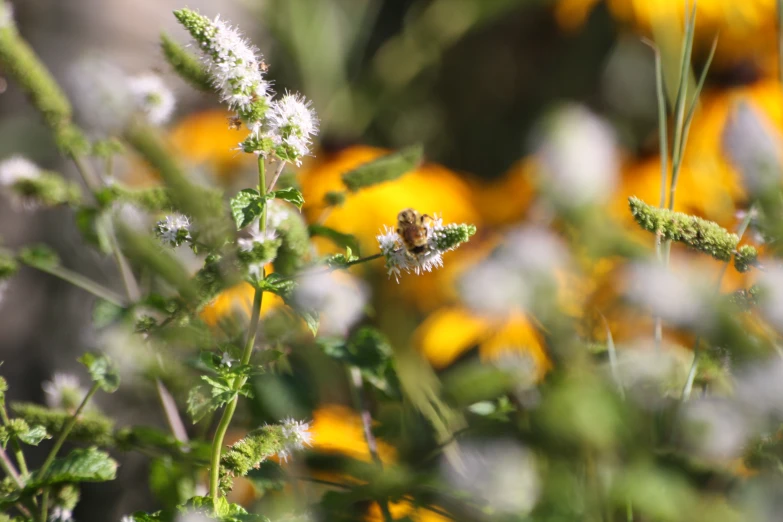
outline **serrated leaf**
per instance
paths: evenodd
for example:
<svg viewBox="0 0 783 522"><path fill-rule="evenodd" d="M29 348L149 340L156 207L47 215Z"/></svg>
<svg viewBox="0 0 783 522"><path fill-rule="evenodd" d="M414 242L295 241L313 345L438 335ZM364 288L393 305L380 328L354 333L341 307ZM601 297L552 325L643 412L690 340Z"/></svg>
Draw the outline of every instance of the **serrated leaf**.
<svg viewBox="0 0 783 522"><path fill-rule="evenodd" d="M111 362L106 356L86 353L78 359L88 370L94 383L98 383L102 389L108 393L113 393L119 387L120 381L119 373Z"/></svg>
<svg viewBox="0 0 783 522"><path fill-rule="evenodd" d="M20 250L19 254L19 258L23 263L33 267L46 269L58 266L60 262L59 257L52 249L45 245L36 245L31 247L27 247Z"/></svg>
<svg viewBox="0 0 783 522"><path fill-rule="evenodd" d="M95 448L72 450L66 457L55 459L47 471L44 477L28 484L27 488L36 488L41 486L62 483L93 482L99 482L110 481L116 479L117 462L106 453Z"/></svg>
<svg viewBox="0 0 783 522"><path fill-rule="evenodd" d="M261 281L258 282L258 288L267 292L273 293L287 299L290 297L297 283L292 279L287 279L275 272L270 274Z"/></svg>
<svg viewBox="0 0 783 522"><path fill-rule="evenodd" d="M95 303L92 315L94 328L101 329L114 323L123 317L126 311L124 307L119 306L99 298Z"/></svg>
<svg viewBox="0 0 783 522"><path fill-rule="evenodd" d="M253 189L243 189L235 196L230 200L230 208L238 231L251 224L255 219L261 215L266 201L260 196L257 190Z"/></svg>
<svg viewBox="0 0 783 522"><path fill-rule="evenodd" d="M343 248L348 248L355 252L358 256L360 252L359 242L356 237L350 234L342 233L332 228L317 224L313 224L308 227L309 234L311 237L315 236L324 237L332 241L336 245Z"/></svg>
<svg viewBox="0 0 783 522"><path fill-rule="evenodd" d="M420 164L423 154L423 147L417 145L389 154L370 162L364 164L342 175L343 184L351 191L355 192L361 189L384 182L396 179L416 168Z"/></svg>
<svg viewBox="0 0 783 522"><path fill-rule="evenodd" d="M190 390L187 402L188 406L187 410L194 423L198 422L208 414L216 410L229 402L236 396L238 392L225 387L225 385L207 376L202 376L202 379L210 383L209 395L205 390L205 386L198 386Z"/></svg>
<svg viewBox="0 0 783 522"><path fill-rule="evenodd" d="M305 201L301 192L297 189L293 187L286 188L271 192L268 196L271 198L284 200L289 202L301 209Z"/></svg>
<svg viewBox="0 0 783 522"><path fill-rule="evenodd" d="M32 426L28 431L18 434L18 439L26 444L36 446L44 439L50 439L51 435L47 433L46 428L40 425Z"/></svg>

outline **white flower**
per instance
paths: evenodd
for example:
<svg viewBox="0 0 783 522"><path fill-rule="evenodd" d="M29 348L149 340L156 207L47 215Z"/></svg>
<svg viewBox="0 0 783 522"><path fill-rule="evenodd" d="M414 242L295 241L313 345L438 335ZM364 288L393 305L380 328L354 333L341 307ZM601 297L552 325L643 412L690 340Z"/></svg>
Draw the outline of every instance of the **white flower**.
<svg viewBox="0 0 783 522"><path fill-rule="evenodd" d="M73 409L77 407L86 395L87 391L80 384L78 377L72 374L58 372L53 375L52 380L44 383L42 387L46 395L45 399L48 406L52 408L58 408Z"/></svg>
<svg viewBox="0 0 783 522"><path fill-rule="evenodd" d="M286 461L294 451L300 451L312 445L312 434L310 431L310 425L308 422L298 421L292 418L286 418L281 423L283 437L285 440L285 448L278 453L279 458Z"/></svg>
<svg viewBox="0 0 783 522"><path fill-rule="evenodd" d="M528 450L512 440L470 442L460 445L460 456L465 469L457 470L445 457L442 461L441 469L448 483L455 489L469 492L483 499L499 512L519 515L529 513L535 506L541 493L541 485L534 455Z"/></svg>
<svg viewBox="0 0 783 522"><path fill-rule="evenodd" d="M238 361L232 357L231 356L228 352L223 352L222 354L220 364L230 368L234 362Z"/></svg>
<svg viewBox="0 0 783 522"><path fill-rule="evenodd" d="M11 27L14 25L13 11L13 7L10 3L6 2L2 2L0 5L0 29L3 29Z"/></svg>
<svg viewBox="0 0 783 522"><path fill-rule="evenodd" d="M550 190L557 203L569 207L598 202L605 200L612 194L618 177L619 163L617 156L616 138L612 129L607 123L584 107L573 105L560 109L549 121L537 150L542 166L543 184Z"/></svg>
<svg viewBox="0 0 783 522"><path fill-rule="evenodd" d="M53 522L68 522L72 520L72 511L59 506L56 506L51 512L51 516L50 520Z"/></svg>
<svg viewBox="0 0 783 522"><path fill-rule="evenodd" d="M299 279L299 283L294 291L293 300L301 309L317 311L321 316L319 331L326 334L344 334L362 317L364 308L369 296L369 291L366 285L360 280L345 273L326 273L323 268L316 268L310 273L306 273Z"/></svg>
<svg viewBox="0 0 783 522"><path fill-rule="evenodd" d="M190 511L178 514L176 518L175 517L175 522L214 522L214 519L208 517L202 513L194 511Z"/></svg>
<svg viewBox="0 0 783 522"><path fill-rule="evenodd" d="M273 102L267 114L267 123L269 127L269 135L276 145L285 144L292 149L298 158L308 155L311 143L311 137L317 135L319 122L311 107L311 103L298 94L287 93ZM297 159L297 164L301 163Z"/></svg>
<svg viewBox="0 0 783 522"><path fill-rule="evenodd" d="M761 304L761 310L763 314L779 331L783 331L783 266L778 265L774 265L766 268L760 275L759 282L759 286L765 290Z"/></svg>
<svg viewBox="0 0 783 522"><path fill-rule="evenodd" d="M169 89L158 75L150 73L146 73L133 77L128 80L128 87L134 101L135 106L143 113L145 114L149 122L154 125L161 125L166 123L173 113L176 102L173 92Z"/></svg>
<svg viewBox="0 0 783 522"><path fill-rule="evenodd" d="M218 16L212 23L214 32L204 49L208 56L205 60L211 73L215 79L215 84L221 90L222 99L233 110L247 110L253 101L269 97L270 84L263 77L262 68L257 49L248 42L237 29L229 25Z"/></svg>
<svg viewBox="0 0 783 522"><path fill-rule="evenodd" d="M386 260L386 266L389 277L393 275L398 282L402 272L420 274L424 272L430 272L443 266L442 254L446 251L438 248L437 240L439 231L445 228L441 219L435 218L425 225L428 236L428 247L424 253L416 255L408 253L401 238L393 228L385 226L382 234L377 236L379 247Z"/></svg>
<svg viewBox="0 0 783 522"><path fill-rule="evenodd" d="M183 240L188 241L192 239L190 232L191 222L186 216L179 214L165 216L165 219L158 222L155 229L156 233L163 244L174 247L179 246ZM180 232L184 230L184 234Z"/></svg>
<svg viewBox="0 0 783 522"><path fill-rule="evenodd" d="M708 303L707 298L708 293L707 288L710 283L701 275L694 270L687 270L683 273L677 273L657 263L640 263L631 266L628 272L629 276L629 297L637 303L647 307L654 314L659 316L665 320L679 325L693 325L704 319Z"/></svg>
<svg viewBox="0 0 783 522"><path fill-rule="evenodd" d="M779 182L781 170L781 137L775 128L764 115L745 102L741 102L732 111L723 130L722 143L724 151L731 162L740 172L744 182L750 193L754 195L776 186Z"/></svg>
<svg viewBox="0 0 783 522"><path fill-rule="evenodd" d="M749 434L749 424L748 420L739 407L726 399L710 397L688 401L685 405L683 424L685 442L692 453L712 461L724 462L741 456Z"/></svg>
<svg viewBox="0 0 783 522"><path fill-rule="evenodd" d="M79 119L85 127L92 131L96 131L102 134L114 134L120 132L130 119L136 107L133 102L128 86L128 77L122 69L116 66L114 62L105 57L97 56L89 56L81 59L72 66L68 72L68 81L74 104L78 112Z"/></svg>
<svg viewBox="0 0 783 522"><path fill-rule="evenodd" d="M135 521L134 517L130 515L125 515L127 516L123 516L120 522L135 522Z"/></svg>
<svg viewBox="0 0 783 522"><path fill-rule="evenodd" d="M480 263L460 277L458 281L458 289L463 302L475 311L489 315L506 315L515 310L521 310L527 308L532 294L532 289L525 279L524 274L514 266L503 259L490 258Z"/></svg>
<svg viewBox="0 0 783 522"><path fill-rule="evenodd" d="M38 166L24 157L16 155L4 160L0 164L0 185L6 187L10 186L21 180L35 179L39 177L41 172Z"/></svg>
<svg viewBox="0 0 783 522"><path fill-rule="evenodd" d="M275 230L269 229L262 233L258 226L258 221L256 220L253 226L250 227L250 238L240 238L237 242L241 251L246 252L251 252L256 246L267 242L268 241L273 241L277 239L277 234ZM272 262L270 260L266 262Z"/></svg>

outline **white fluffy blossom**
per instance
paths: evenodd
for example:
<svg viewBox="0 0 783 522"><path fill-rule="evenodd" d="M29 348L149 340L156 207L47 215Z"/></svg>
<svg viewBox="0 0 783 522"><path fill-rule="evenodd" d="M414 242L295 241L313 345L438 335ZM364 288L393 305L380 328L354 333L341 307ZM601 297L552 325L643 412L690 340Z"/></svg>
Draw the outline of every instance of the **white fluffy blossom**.
<svg viewBox="0 0 783 522"><path fill-rule="evenodd" d="M159 75L150 73L146 73L130 78L128 82L128 87L133 99L135 107L144 114L149 122L154 125L163 125L168 121L173 113L175 107L176 101L174 94L165 84Z"/></svg>
<svg viewBox="0 0 783 522"><path fill-rule="evenodd" d="M360 280L345 273L329 273L317 268L310 274L305 274L299 279L299 283L294 291L293 300L301 309L317 311L321 316L319 330L326 334L344 334L362 317L364 308L369 296L369 291L366 285Z"/></svg>
<svg viewBox="0 0 783 522"><path fill-rule="evenodd" d="M129 515L127 515L122 517L120 522L134 522L134 520L133 516Z"/></svg>
<svg viewBox="0 0 783 522"><path fill-rule="evenodd" d="M278 453L278 457L286 462L293 452L302 450L306 447L312 445L312 434L310 431L310 425L308 422L298 421L292 418L286 418L281 422L282 430L282 434L285 441L285 447Z"/></svg>
<svg viewBox="0 0 783 522"><path fill-rule="evenodd" d="M628 296L637 303L646 307L653 313L670 322L682 325L694 325L706 319L708 290L710 282L694 269L686 270L682 272L674 272L659 264L649 263L640 263L631 266L628 273L629 277L629 285Z"/></svg>
<svg viewBox="0 0 783 522"><path fill-rule="evenodd" d="M541 483L534 455L526 448L511 440L469 442L460 445L463 470L456 469L445 457L442 462L442 471L447 481L454 489L468 492L485 500L489 505L500 513L515 514L519 515L529 513L535 507L541 492Z"/></svg>
<svg viewBox="0 0 783 522"><path fill-rule="evenodd" d="M45 382L42 387L45 393L45 399L48 406L52 408L59 408L72 409L76 408L87 394L87 390L82 387L79 380L75 375L58 372L53 375L52 380Z"/></svg>
<svg viewBox="0 0 783 522"><path fill-rule="evenodd" d="M763 298L761 304L761 310L764 315L779 331L783 331L783 266L777 265L773 265L766 268L761 274L759 280L759 286L764 289Z"/></svg>
<svg viewBox="0 0 783 522"><path fill-rule="evenodd" d="M51 510L51 515L50 520L53 522L69 522L73 520L72 515L72 511L64 508L60 506L58 506Z"/></svg>
<svg viewBox="0 0 783 522"><path fill-rule="evenodd" d="M288 93L273 102L267 115L268 134L275 145L286 145L293 151L298 159L309 154L312 139L318 132L319 123L309 101L299 94ZM297 160L298 165L301 160Z"/></svg>
<svg viewBox="0 0 783 522"><path fill-rule="evenodd" d="M541 161L542 169L542 184L551 191L552 196L558 204L570 207L591 203L598 203L606 199L612 194L619 173L619 161L617 155L616 137L610 125L587 109L576 104L559 110L548 122L538 147L537 154Z"/></svg>
<svg viewBox="0 0 783 522"><path fill-rule="evenodd" d="M229 368L231 367L233 363L237 362L237 360L231 356L228 352L223 352L221 358L220 364Z"/></svg>
<svg viewBox="0 0 783 522"><path fill-rule="evenodd" d="M173 214L165 217L165 219L158 222L155 229L157 235L163 244L174 247L178 246L184 241L188 241L192 239L191 234L191 222L186 216L179 214Z"/></svg>
<svg viewBox="0 0 783 522"><path fill-rule="evenodd" d="M42 172L39 167L29 160L19 155L15 155L0 162L0 186L8 187L19 181L38 178Z"/></svg>

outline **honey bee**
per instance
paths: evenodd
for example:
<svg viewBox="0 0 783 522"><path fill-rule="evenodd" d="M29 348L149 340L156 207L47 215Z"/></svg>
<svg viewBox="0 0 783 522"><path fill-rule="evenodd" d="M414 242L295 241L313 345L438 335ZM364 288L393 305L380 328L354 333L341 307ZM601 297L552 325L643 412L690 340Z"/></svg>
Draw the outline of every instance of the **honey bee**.
<svg viewBox="0 0 783 522"><path fill-rule="evenodd" d="M421 214L415 210L410 208L399 211L398 218L398 223L396 231L400 237L408 253L414 256L422 255L428 251L428 229L426 224L434 218L426 214Z"/></svg>

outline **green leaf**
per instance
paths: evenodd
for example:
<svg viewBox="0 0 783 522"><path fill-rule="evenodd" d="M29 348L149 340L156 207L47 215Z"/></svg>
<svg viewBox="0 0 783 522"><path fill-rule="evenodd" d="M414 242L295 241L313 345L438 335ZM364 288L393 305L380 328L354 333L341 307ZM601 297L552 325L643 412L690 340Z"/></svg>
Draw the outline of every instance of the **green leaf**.
<svg viewBox="0 0 783 522"><path fill-rule="evenodd" d="M161 504L167 508L173 508L195 495L195 485L194 474L181 463L174 462L170 456L165 457L153 459L150 465L149 484L150 489Z"/></svg>
<svg viewBox="0 0 783 522"><path fill-rule="evenodd" d="M279 199L287 201L293 204L301 209L305 201L301 192L297 189L293 187L288 187L269 193L268 196L269 199Z"/></svg>
<svg viewBox="0 0 783 522"><path fill-rule="evenodd" d="M343 184L351 191L355 192L361 189L384 182L396 179L416 168L420 164L423 154L423 148L418 145L392 153L360 166L342 175Z"/></svg>
<svg viewBox="0 0 783 522"><path fill-rule="evenodd" d="M165 59L178 74L195 88L204 92L210 92L214 91L212 78L208 71L198 57L190 53L183 47L174 41L167 35L163 32L160 43Z"/></svg>
<svg viewBox="0 0 783 522"><path fill-rule="evenodd" d="M278 273L271 273L263 280L258 283L258 288L263 290L280 296L286 299L290 297L297 283L292 279L286 279Z"/></svg>
<svg viewBox="0 0 783 522"><path fill-rule="evenodd" d="M229 387L226 383L218 381L208 376L202 376L203 380L209 383L210 389L208 394L204 385L198 386L192 389L189 394L187 402L188 406L188 412L192 419L193 423L197 423L209 413L214 411L231 401L238 393Z"/></svg>
<svg viewBox="0 0 783 522"><path fill-rule="evenodd" d="M311 332L313 336L316 336L319 328L320 322L319 314L315 311L299 309L295 309L298 315L305 321L306 325Z"/></svg>
<svg viewBox="0 0 783 522"><path fill-rule="evenodd" d="M125 315L126 309L122 307L101 299L97 299L95 303L92 314L93 320L93 324L96 328L100 329L110 325L121 319Z"/></svg>
<svg viewBox="0 0 783 522"><path fill-rule="evenodd" d="M100 210L92 207L81 207L75 213L75 219L76 225L83 238L89 243L99 248L102 253L109 253L111 249L109 238L104 227L100 221L102 214Z"/></svg>
<svg viewBox="0 0 783 522"><path fill-rule="evenodd" d="M47 433L46 428L40 425L32 426L28 431L18 434L19 439L26 444L36 446L44 439L50 439L51 435Z"/></svg>
<svg viewBox="0 0 783 522"><path fill-rule="evenodd" d="M62 483L89 482L99 482L110 481L116 479L117 462L106 453L95 448L72 450L66 457L55 459L42 479L29 483L27 488L36 488L41 486Z"/></svg>
<svg viewBox="0 0 783 522"><path fill-rule="evenodd" d="M356 237L350 234L342 233L332 228L316 224L308 226L309 235L312 237L317 236L324 237L332 241L336 245L343 248L349 248L358 255L360 255L360 248L359 243Z"/></svg>
<svg viewBox="0 0 783 522"><path fill-rule="evenodd" d="M120 381L119 373L111 362L106 356L86 353L78 360L87 367L93 381L99 384L101 388L108 393L113 393L119 387Z"/></svg>
<svg viewBox="0 0 783 522"><path fill-rule="evenodd" d="M19 259L25 264L32 267L45 269L54 268L60 264L59 255L46 245L36 245L31 247L27 247L20 250L19 255Z"/></svg>
<svg viewBox="0 0 783 522"><path fill-rule="evenodd" d="M231 211L236 224L237 230L240 230L253 222L258 217L262 214L265 201L255 189L242 189L236 196L231 199L230 204Z"/></svg>

